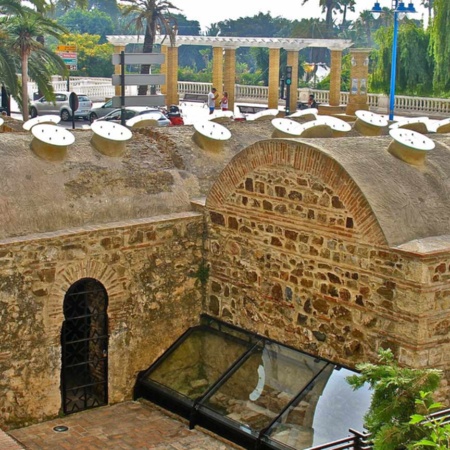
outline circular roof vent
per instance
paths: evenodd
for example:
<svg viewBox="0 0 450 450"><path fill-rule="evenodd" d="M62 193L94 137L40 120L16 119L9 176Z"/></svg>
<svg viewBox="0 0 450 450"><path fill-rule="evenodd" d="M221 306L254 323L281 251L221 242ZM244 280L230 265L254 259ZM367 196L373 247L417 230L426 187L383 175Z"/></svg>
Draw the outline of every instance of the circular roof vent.
<svg viewBox="0 0 450 450"><path fill-rule="evenodd" d="M195 131L193 137L194 142L200 147L205 150L220 150L223 148L224 142L231 138L231 132L226 128L224 126L214 122L208 121L205 121L194 124Z"/></svg>
<svg viewBox="0 0 450 450"><path fill-rule="evenodd" d="M38 116L34 118L27 120L29 121L24 122L22 126L24 130L29 131L36 125L41 124L52 124L56 125L60 122L61 118L57 115L45 115L41 116Z"/></svg>
<svg viewBox="0 0 450 450"><path fill-rule="evenodd" d="M272 134L272 138L283 138L287 137L288 138L299 137L301 133L302 129L302 125L296 121L286 118L274 118L271 122L275 129Z"/></svg>
<svg viewBox="0 0 450 450"><path fill-rule="evenodd" d="M391 129L389 132L390 136L394 139L389 146L388 150L390 153L403 161L413 165L422 165L424 164L427 153L435 148L435 143L427 137L417 132L411 130L401 129Z"/></svg>
<svg viewBox="0 0 450 450"><path fill-rule="evenodd" d="M64 128L50 124L39 124L32 127L31 131L34 138L31 143L31 147L34 153L45 160L52 161L62 161L66 155L68 146L75 142L75 137L71 132Z"/></svg>
<svg viewBox="0 0 450 450"><path fill-rule="evenodd" d="M101 153L107 156L115 157L123 155L126 149L126 141L130 140L132 136L132 132L127 128L119 124L105 121L94 121L91 126L93 133L91 140L93 147Z"/></svg>
<svg viewBox="0 0 450 450"><path fill-rule="evenodd" d="M382 134L383 128L388 127L388 122L387 118L383 116L369 111L364 110L360 110L355 112L357 118L354 125L354 129L362 135L367 136L378 136Z"/></svg>

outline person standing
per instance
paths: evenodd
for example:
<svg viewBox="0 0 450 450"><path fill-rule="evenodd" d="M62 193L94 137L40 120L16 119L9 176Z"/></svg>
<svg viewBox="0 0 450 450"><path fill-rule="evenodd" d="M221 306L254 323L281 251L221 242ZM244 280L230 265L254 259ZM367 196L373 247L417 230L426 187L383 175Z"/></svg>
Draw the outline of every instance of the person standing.
<svg viewBox="0 0 450 450"><path fill-rule="evenodd" d="M218 97L218 92L217 94L216 88L212 87L211 92L209 92L208 96L208 100L209 114L213 114L215 109L215 103Z"/></svg>
<svg viewBox="0 0 450 450"><path fill-rule="evenodd" d="M225 91L223 94L220 105L223 112L228 110L228 93Z"/></svg>

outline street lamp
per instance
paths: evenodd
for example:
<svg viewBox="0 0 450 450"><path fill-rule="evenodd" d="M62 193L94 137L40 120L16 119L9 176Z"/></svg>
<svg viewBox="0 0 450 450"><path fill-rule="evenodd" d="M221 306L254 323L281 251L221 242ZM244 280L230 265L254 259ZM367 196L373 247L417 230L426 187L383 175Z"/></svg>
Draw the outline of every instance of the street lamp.
<svg viewBox="0 0 450 450"><path fill-rule="evenodd" d="M392 50L391 72L390 81L390 93L389 116L389 120L393 120L394 116L395 100L396 67L397 59L398 33L398 23L399 19L402 19L409 14L416 13L415 7L411 1L406 8L405 3L398 0L392 0L392 8L394 12L394 26ZM374 18L378 19L383 11L379 2L376 2L371 12Z"/></svg>

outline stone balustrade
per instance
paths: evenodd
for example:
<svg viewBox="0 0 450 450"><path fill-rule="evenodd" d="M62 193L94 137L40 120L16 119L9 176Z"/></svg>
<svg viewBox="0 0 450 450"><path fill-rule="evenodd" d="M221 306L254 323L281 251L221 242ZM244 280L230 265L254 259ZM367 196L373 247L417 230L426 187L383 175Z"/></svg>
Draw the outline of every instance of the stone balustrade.
<svg viewBox="0 0 450 450"><path fill-rule="evenodd" d="M397 95L395 99L395 110L399 112L414 112L426 114L450 114L450 99L405 96ZM93 102L100 102L115 95L115 91L110 78L92 78L70 77L70 89L79 94L86 94ZM235 97L237 101L253 103L267 103L268 97L268 86L260 86L240 85L236 84ZM178 94L182 97L186 93L206 94L210 91L211 83L183 81L178 81ZM297 93L297 101L306 102L309 94L314 94L316 101L320 104L329 104L329 91L307 88L298 88ZM368 103L370 108L383 110L388 108L389 99L386 95L368 93ZM51 81L56 91L67 91L67 81L59 79ZM349 92L340 92L340 103L344 105L348 104ZM37 84L29 81L28 90L31 99L34 92L37 92ZM137 95L137 86L126 86L126 95ZM161 91L158 85L157 92Z"/></svg>

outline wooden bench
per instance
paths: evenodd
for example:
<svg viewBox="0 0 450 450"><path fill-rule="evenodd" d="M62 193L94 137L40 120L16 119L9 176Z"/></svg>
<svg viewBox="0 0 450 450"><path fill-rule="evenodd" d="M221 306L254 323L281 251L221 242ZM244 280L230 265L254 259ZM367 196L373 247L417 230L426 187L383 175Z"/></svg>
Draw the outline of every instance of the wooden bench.
<svg viewBox="0 0 450 450"><path fill-rule="evenodd" d="M261 111L269 109L267 107L261 106L255 106L241 105L237 105L237 109L238 108L240 113L243 114L254 114Z"/></svg>
<svg viewBox="0 0 450 450"><path fill-rule="evenodd" d="M206 104L208 101L208 94L199 94L189 93L185 93L184 95L183 102L195 102L202 103Z"/></svg>

